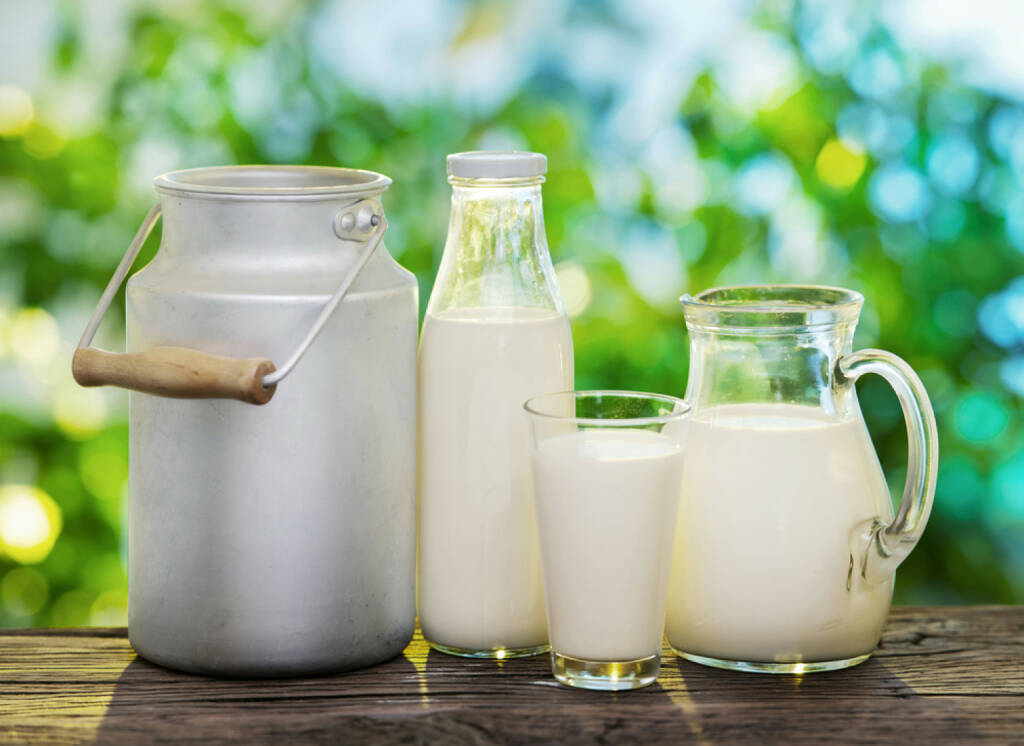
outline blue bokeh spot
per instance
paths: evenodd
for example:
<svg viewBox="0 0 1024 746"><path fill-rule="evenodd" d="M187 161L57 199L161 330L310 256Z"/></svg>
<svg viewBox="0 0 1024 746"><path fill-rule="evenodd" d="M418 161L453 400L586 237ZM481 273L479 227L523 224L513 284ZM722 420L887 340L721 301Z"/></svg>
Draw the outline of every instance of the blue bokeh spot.
<svg viewBox="0 0 1024 746"><path fill-rule="evenodd" d="M961 195L971 188L977 178L979 170L979 155L974 145L963 134L952 134L940 138L932 147L928 155L927 164L929 176L939 189L945 193L954 196Z"/></svg>
<svg viewBox="0 0 1024 746"><path fill-rule="evenodd" d="M917 171L902 162L881 167L872 177L869 188L869 196L872 209L882 218L894 222L910 222L921 218L928 209L930 202L930 195L925 181Z"/></svg>
<svg viewBox="0 0 1024 746"><path fill-rule="evenodd" d="M964 440L974 443L981 443L989 441L1000 435L1009 424L1010 414L1006 405L1000 398L990 392L974 392L962 397L955 410L955 428Z"/></svg>

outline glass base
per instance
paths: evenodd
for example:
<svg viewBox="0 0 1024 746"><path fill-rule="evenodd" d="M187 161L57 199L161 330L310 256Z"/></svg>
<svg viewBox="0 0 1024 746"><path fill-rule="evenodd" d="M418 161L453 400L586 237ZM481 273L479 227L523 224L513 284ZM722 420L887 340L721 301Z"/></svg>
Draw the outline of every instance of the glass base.
<svg viewBox="0 0 1024 746"><path fill-rule="evenodd" d="M552 673L559 682L568 686L592 690L617 691L641 688L654 683L660 670L660 655L654 655L646 658L624 661L591 661L566 656L551 650Z"/></svg>
<svg viewBox="0 0 1024 746"><path fill-rule="evenodd" d="M454 656L477 659L500 660L528 657L545 653L550 650L550 645L546 643L538 646L523 648L500 648L479 650L462 648L440 644L427 640L428 644L437 651Z"/></svg>
<svg viewBox="0 0 1024 746"><path fill-rule="evenodd" d="M674 652L679 656L690 661L706 666L722 669L752 673L773 674L800 674L833 671L848 668L859 664L869 659L870 653L850 658L828 661L802 662L759 662L737 661L704 656L683 652L673 648Z"/></svg>

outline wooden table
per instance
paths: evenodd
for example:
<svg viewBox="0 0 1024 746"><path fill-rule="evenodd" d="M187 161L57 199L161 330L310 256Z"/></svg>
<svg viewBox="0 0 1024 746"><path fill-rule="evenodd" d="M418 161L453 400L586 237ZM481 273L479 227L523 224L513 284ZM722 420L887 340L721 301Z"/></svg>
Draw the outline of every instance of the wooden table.
<svg viewBox="0 0 1024 746"><path fill-rule="evenodd" d="M1024 741L1024 607L895 608L879 648L871 660L848 671L800 676L768 676L720 671L685 662L666 652L659 682L643 690L613 694L568 689L551 679L547 656L501 663L458 659L430 651L419 635L400 658L367 670L317 678L270 681L222 681L171 672L136 658L122 629L30 630L0 631L0 740L39 743L192 741L257 743L282 741L476 744L543 742L561 743L878 742L934 743L985 740L1002 744Z"/></svg>

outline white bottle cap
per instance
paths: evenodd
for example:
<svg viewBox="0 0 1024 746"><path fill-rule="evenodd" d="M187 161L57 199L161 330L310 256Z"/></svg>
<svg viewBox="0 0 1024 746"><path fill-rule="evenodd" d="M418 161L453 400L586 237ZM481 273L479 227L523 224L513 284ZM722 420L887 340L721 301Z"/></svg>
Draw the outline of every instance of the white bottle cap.
<svg viewBox="0 0 1024 746"><path fill-rule="evenodd" d="M540 153L520 151L495 151L471 151L447 155L447 173L455 177L466 178L498 179L507 178L526 178L540 176L547 172L547 157Z"/></svg>

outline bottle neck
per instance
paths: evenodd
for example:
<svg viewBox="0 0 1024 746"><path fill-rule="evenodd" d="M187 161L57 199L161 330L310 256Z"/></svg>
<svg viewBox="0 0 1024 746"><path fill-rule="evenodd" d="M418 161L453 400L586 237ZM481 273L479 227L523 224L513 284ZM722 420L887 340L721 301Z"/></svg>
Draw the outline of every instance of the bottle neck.
<svg viewBox="0 0 1024 746"><path fill-rule="evenodd" d="M543 216L543 206L540 184L505 183L483 186L476 184L470 186L454 183L448 235L445 251L455 250L460 261L481 262L492 267L548 254Z"/></svg>
<svg viewBox="0 0 1024 746"><path fill-rule="evenodd" d="M438 312L450 308L496 307L500 306L541 308L562 312L562 303L558 291L545 234L541 186L544 178L487 180L451 177L453 189L448 235L440 268L428 312Z"/></svg>

